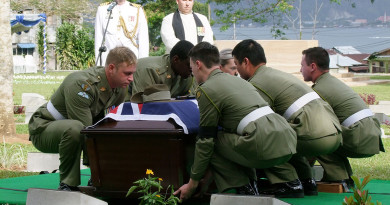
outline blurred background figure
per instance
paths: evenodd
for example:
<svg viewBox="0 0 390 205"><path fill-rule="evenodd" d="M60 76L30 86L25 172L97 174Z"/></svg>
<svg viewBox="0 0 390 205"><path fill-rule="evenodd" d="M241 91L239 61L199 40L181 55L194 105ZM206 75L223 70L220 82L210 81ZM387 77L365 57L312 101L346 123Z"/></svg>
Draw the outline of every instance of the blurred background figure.
<svg viewBox="0 0 390 205"><path fill-rule="evenodd" d="M223 72L236 76L238 76L238 73L237 68L234 62L234 60L232 54L232 49L224 49L220 51L220 62L221 66L220 68Z"/></svg>

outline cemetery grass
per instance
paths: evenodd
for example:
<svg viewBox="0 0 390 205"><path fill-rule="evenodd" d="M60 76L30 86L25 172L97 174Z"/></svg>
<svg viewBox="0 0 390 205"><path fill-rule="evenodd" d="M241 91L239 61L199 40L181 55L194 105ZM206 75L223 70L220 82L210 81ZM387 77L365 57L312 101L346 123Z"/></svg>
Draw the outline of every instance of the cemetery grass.
<svg viewBox="0 0 390 205"><path fill-rule="evenodd" d="M390 83L386 83L388 84L370 85L366 86L362 86L352 87L352 89L356 92L360 94L374 94L375 96L376 101L390 101L390 97L389 93L390 87Z"/></svg>
<svg viewBox="0 0 390 205"><path fill-rule="evenodd" d="M62 82L64 78L73 71L52 71L45 74L41 72L34 74L15 74L13 77L13 95L14 105L21 105L22 101L22 93L35 93L39 94L43 96L48 100Z"/></svg>

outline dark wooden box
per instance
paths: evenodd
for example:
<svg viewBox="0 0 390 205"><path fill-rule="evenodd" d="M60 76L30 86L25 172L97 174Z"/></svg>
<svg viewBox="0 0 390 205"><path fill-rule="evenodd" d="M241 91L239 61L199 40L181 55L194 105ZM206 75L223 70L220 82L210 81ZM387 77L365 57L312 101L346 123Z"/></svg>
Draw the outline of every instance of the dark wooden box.
<svg viewBox="0 0 390 205"><path fill-rule="evenodd" d="M146 172L147 168L153 170L155 177L163 178L162 185L166 189L168 185L172 185L176 189L189 180L188 168L192 163L192 158L195 136L184 134L182 129L173 122L169 121L120 121L118 122L105 122L94 128L82 129L82 133L87 135L87 147L90 166L92 183L94 188L93 195L97 195L124 198L128 190L133 184L134 181L147 177Z"/></svg>

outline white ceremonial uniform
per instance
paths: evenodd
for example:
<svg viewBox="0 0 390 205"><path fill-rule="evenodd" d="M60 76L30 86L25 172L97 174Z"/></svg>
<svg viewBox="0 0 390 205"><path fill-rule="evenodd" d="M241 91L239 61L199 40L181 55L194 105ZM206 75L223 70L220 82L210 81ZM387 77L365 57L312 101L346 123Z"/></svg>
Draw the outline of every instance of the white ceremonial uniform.
<svg viewBox="0 0 390 205"><path fill-rule="evenodd" d="M121 45L127 47L133 51L137 58L149 57L149 38L147 20L141 5L130 3L127 0L124 4L115 6L112 11L111 18L107 30L105 41L105 46L107 47L107 51L102 53L102 66L104 66L106 58L110 50ZM99 49L101 45L104 33L110 13L107 10L110 4L108 3L103 3L98 8L95 21L95 59L97 59L99 54ZM120 18L122 17L126 28L128 32L128 36L126 36ZM97 62L99 66L101 62Z"/></svg>
<svg viewBox="0 0 390 205"><path fill-rule="evenodd" d="M174 13L171 13L163 18L160 34L161 34L162 40L166 47L166 53L169 53L172 48L180 39L176 38L174 30L172 26L172 22ZM182 20L185 34L185 40L189 41L195 45L198 43L197 34L197 30L195 20L192 13L190 14L182 14L180 11L180 16ZM202 41L209 42L210 44L214 44L213 37L213 32L209 23L208 19L203 14L195 13L201 21L205 30L204 37Z"/></svg>

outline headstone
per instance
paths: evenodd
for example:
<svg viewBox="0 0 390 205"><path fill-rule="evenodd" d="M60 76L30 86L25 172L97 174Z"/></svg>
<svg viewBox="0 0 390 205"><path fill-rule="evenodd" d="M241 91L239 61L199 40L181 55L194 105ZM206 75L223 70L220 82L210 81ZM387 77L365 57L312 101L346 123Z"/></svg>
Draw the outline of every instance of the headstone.
<svg viewBox="0 0 390 205"><path fill-rule="evenodd" d="M30 188L28 191L26 205L68 205L72 204L73 205L108 205L108 203L99 199L90 196L79 192L69 191L63 191L46 189Z"/></svg>
<svg viewBox="0 0 390 205"><path fill-rule="evenodd" d="M388 104L378 104L376 105L369 105L369 109L370 108L372 112L377 113L384 113L386 115L390 115L390 105Z"/></svg>
<svg viewBox="0 0 390 205"><path fill-rule="evenodd" d="M59 159L59 154L57 153L51 153L33 152L29 152L27 156L27 171L32 172L36 172L45 171L52 172L55 170L59 169L60 162ZM80 169L86 169L87 167L82 164L82 161L80 164Z"/></svg>
<svg viewBox="0 0 390 205"><path fill-rule="evenodd" d="M22 93L22 105L25 106L25 123L27 124L29 121L33 113L42 105L47 102L44 97L44 96L34 93Z"/></svg>
<svg viewBox="0 0 390 205"><path fill-rule="evenodd" d="M375 113L374 117L378 119L378 120L381 124L390 123L390 117L386 115L383 113Z"/></svg>
<svg viewBox="0 0 390 205"><path fill-rule="evenodd" d="M289 205L289 204L278 199L272 197L256 196L241 195L221 194L212 194L210 202L210 205L260 205L258 204L265 205Z"/></svg>

